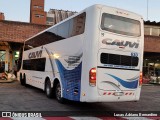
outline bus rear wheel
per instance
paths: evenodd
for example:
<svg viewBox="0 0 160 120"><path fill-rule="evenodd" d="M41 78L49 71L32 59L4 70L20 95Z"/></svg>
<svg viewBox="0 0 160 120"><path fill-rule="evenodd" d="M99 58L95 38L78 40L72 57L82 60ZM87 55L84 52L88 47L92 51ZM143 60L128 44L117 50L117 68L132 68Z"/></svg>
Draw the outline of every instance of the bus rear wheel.
<svg viewBox="0 0 160 120"><path fill-rule="evenodd" d="M62 92L61 87L59 82L56 86L55 92L55 96L58 102L63 103L65 102L64 98L62 98L61 93Z"/></svg>
<svg viewBox="0 0 160 120"><path fill-rule="evenodd" d="M20 75L20 82L22 86L25 86L26 84L26 77L24 73L23 77L21 72Z"/></svg>
<svg viewBox="0 0 160 120"><path fill-rule="evenodd" d="M26 75L24 73L23 77L23 81L22 81L24 86L28 86L26 84Z"/></svg>
<svg viewBox="0 0 160 120"><path fill-rule="evenodd" d="M23 82L22 73L20 73L20 82L22 86L23 84Z"/></svg>
<svg viewBox="0 0 160 120"><path fill-rule="evenodd" d="M51 84L49 80L48 79L45 85L45 89L46 95L48 98L52 98L53 96L53 89L51 88Z"/></svg>

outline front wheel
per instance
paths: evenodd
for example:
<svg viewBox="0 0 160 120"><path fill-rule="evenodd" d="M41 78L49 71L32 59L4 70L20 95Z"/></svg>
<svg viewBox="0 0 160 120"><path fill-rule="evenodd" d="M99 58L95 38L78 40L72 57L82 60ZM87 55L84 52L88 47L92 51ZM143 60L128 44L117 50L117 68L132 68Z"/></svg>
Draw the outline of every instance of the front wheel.
<svg viewBox="0 0 160 120"><path fill-rule="evenodd" d="M58 102L63 103L65 102L64 98L62 98L61 93L62 92L61 87L59 82L56 86L55 92L55 96L58 101Z"/></svg>

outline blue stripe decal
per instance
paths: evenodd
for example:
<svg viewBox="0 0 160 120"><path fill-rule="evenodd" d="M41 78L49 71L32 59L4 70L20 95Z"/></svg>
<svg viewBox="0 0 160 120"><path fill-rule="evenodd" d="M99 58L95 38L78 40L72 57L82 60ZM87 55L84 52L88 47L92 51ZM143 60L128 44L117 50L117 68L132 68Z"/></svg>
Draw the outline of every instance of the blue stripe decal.
<svg viewBox="0 0 160 120"><path fill-rule="evenodd" d="M122 80L121 78L114 76L114 75L108 74L110 76L119 82L122 86L126 88L129 88L129 89L136 89L138 85L138 79L135 80L135 81L129 81L128 82L124 80ZM107 73L106 73L107 74Z"/></svg>
<svg viewBox="0 0 160 120"><path fill-rule="evenodd" d="M72 70L67 70L58 59L55 59L60 75L63 89L63 97L67 99L76 101L80 101L80 97L81 85L81 74L82 62L76 67Z"/></svg>

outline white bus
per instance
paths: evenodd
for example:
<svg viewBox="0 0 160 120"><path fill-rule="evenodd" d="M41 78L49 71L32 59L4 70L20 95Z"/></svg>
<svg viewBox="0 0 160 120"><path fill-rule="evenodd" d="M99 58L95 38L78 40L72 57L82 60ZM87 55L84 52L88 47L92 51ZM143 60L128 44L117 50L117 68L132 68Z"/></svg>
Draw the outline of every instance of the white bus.
<svg viewBox="0 0 160 120"><path fill-rule="evenodd" d="M125 10L101 5L93 5L78 13L32 37L25 41L23 54L22 65L20 72L20 80L22 85L28 84L44 90L49 98L50 97L55 96L58 101L62 102L66 99L75 101L86 102L108 102L131 101L139 101L142 82L142 65L143 57L144 35L144 29L142 16Z"/></svg>

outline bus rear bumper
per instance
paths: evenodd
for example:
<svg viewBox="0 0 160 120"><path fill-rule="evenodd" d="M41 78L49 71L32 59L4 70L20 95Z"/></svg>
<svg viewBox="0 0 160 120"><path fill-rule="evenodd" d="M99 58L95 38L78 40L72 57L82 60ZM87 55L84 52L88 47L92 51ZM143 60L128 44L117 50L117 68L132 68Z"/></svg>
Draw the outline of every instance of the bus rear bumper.
<svg viewBox="0 0 160 120"><path fill-rule="evenodd" d="M138 101L139 99L139 97L136 97L136 93L131 91L126 92L119 94L115 94L115 93L114 91L108 92L103 91L103 94L94 94L94 96L90 94L91 95L88 95L84 100L82 96L81 102L121 102L125 101L123 102L128 101Z"/></svg>

